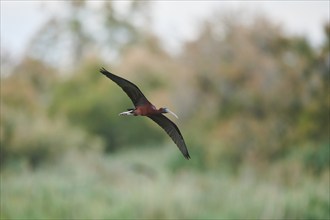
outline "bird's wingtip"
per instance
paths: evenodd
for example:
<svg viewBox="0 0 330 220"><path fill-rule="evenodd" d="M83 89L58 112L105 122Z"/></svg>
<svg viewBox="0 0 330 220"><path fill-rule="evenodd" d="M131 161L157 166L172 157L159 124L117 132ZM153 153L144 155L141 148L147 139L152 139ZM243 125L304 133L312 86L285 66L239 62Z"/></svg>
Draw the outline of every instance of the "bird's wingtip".
<svg viewBox="0 0 330 220"><path fill-rule="evenodd" d="M190 156L188 152L186 155L183 156L188 160L192 158Z"/></svg>
<svg viewBox="0 0 330 220"><path fill-rule="evenodd" d="M107 72L105 68L103 67L101 67L100 70L101 73Z"/></svg>

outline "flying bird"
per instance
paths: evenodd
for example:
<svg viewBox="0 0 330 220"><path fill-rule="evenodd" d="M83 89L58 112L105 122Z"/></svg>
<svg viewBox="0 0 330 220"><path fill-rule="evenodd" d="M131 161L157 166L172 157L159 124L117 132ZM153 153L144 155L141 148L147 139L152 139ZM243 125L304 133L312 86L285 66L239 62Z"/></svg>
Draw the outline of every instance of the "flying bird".
<svg viewBox="0 0 330 220"><path fill-rule="evenodd" d="M118 115L137 116L146 116L155 122L161 127L162 127L175 143L186 159L191 159L187 149L185 142L181 133L176 124L162 114L169 113L173 115L177 118L179 117L167 108L162 107L158 109L152 104L148 100L137 86L131 82L125 79L115 75L102 68L101 67L100 72L117 84L117 85L121 87L123 91L127 94L133 103L136 108L130 108Z"/></svg>

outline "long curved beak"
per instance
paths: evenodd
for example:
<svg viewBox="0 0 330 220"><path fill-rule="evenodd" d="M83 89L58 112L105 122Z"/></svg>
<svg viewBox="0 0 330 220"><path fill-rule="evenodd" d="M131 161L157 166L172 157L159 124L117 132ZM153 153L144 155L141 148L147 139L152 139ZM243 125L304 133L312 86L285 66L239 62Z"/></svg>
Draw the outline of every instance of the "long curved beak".
<svg viewBox="0 0 330 220"><path fill-rule="evenodd" d="M173 112L168 109L167 108L167 112L171 114L177 118L178 120L178 116Z"/></svg>

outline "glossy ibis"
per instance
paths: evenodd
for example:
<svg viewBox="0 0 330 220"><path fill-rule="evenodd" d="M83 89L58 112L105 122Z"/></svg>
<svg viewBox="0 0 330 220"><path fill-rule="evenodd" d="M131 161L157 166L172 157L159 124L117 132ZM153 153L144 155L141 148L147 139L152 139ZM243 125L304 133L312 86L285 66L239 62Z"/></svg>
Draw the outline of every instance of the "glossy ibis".
<svg viewBox="0 0 330 220"><path fill-rule="evenodd" d="M113 81L122 88L123 91L127 94L134 104L135 108L127 109L128 110L119 114L120 115L143 116L147 116L155 122L164 129L178 147L186 159L190 159L190 156L186 147L186 145L181 133L176 124L162 114L169 113L173 115L178 118L176 114L171 111L167 108L161 108L157 109L153 104L151 104L138 87L134 84L125 79L124 79L109 72L102 67L99 71Z"/></svg>

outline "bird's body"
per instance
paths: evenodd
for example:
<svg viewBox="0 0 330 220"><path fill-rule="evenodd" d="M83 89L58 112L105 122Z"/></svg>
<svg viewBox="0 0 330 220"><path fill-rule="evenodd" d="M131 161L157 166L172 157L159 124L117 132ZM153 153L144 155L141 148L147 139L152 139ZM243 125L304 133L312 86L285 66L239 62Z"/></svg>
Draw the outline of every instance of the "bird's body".
<svg viewBox="0 0 330 220"><path fill-rule="evenodd" d="M183 138L181 133L177 126L169 119L162 114L166 113L170 113L177 117L174 113L167 108L160 108L158 109L152 104L148 100L136 85L132 83L127 80L113 74L103 68L99 71L113 81L122 88L125 93L129 96L133 103L135 107L119 114L122 115L145 116L150 118L165 130L166 132L172 139L178 147L186 159L189 159L190 157Z"/></svg>
<svg viewBox="0 0 330 220"><path fill-rule="evenodd" d="M139 105L135 107L137 108L133 109L129 109L131 110L133 115L136 116L146 116L154 114L158 114L162 112L161 111L157 109L154 105L147 103L149 104Z"/></svg>
<svg viewBox="0 0 330 220"><path fill-rule="evenodd" d="M141 106L137 106L135 110L133 112L135 115L146 116L153 114L157 114L161 112L160 111L156 109L152 104L152 106L148 105L145 105Z"/></svg>

